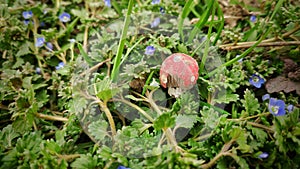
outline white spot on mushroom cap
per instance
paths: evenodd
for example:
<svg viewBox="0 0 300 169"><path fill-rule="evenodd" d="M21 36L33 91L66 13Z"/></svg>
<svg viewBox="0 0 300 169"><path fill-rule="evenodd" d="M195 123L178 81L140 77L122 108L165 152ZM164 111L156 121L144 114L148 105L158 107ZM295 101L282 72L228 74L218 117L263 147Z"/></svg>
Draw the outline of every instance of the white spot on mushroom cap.
<svg viewBox="0 0 300 169"><path fill-rule="evenodd" d="M174 56L173 60L174 62L178 62L181 61L181 56L179 55L175 55L177 56Z"/></svg>
<svg viewBox="0 0 300 169"><path fill-rule="evenodd" d="M191 80L190 78L191 82L194 82L196 80L195 76L191 76Z"/></svg>

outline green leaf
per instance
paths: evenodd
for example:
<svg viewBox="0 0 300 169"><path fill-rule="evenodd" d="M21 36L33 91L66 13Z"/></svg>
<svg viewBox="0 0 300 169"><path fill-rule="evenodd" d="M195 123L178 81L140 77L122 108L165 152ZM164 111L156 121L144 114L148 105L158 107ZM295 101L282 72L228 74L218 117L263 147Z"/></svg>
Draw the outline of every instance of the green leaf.
<svg viewBox="0 0 300 169"><path fill-rule="evenodd" d="M247 146L247 141L248 133L244 130L239 127L235 126L234 126L230 132L230 134L231 138L235 140L238 144L239 145L239 149L244 153L249 153L251 149L251 148L248 144Z"/></svg>
<svg viewBox="0 0 300 169"><path fill-rule="evenodd" d="M257 141L261 142L265 142L268 137L267 133L262 129L254 127L247 126L247 128L250 128L253 134L256 138Z"/></svg>
<svg viewBox="0 0 300 169"><path fill-rule="evenodd" d="M19 48L19 51L17 52L16 57L18 57L26 55L31 53L30 48L29 42L26 41L26 42L22 44Z"/></svg>
<svg viewBox="0 0 300 169"><path fill-rule="evenodd" d="M64 130L57 130L55 133L55 137L56 141L60 147L61 146L64 145L65 141L64 136L65 138L65 134L66 134Z"/></svg>
<svg viewBox="0 0 300 169"><path fill-rule="evenodd" d="M204 106L202 110L200 111L201 115L201 120L205 125L203 126L207 129L212 130L216 128L219 122L220 118L219 113L212 108L208 108L207 106Z"/></svg>
<svg viewBox="0 0 300 169"><path fill-rule="evenodd" d="M246 160L243 158L236 155L232 155L231 157L235 160L240 167L240 168L245 169L249 169L250 168Z"/></svg>
<svg viewBox="0 0 300 169"><path fill-rule="evenodd" d="M220 94L222 95L215 98L213 98L213 102L214 101L217 103L224 103L228 104L228 103L237 101L238 99L238 95L236 94L226 93L226 94L224 93L222 94Z"/></svg>
<svg viewBox="0 0 300 169"><path fill-rule="evenodd" d="M246 91L244 93L244 99L242 100L241 101L243 105L244 109L245 107L246 112L245 112L240 116L245 117L246 117L250 115L252 115L256 114L254 113L259 111L260 105L257 98L255 96L250 90L246 89Z"/></svg>
<svg viewBox="0 0 300 169"><path fill-rule="evenodd" d="M100 120L92 122L88 127L88 131L97 141L101 141L102 140L107 136L110 135L107 132L108 127L108 123L104 120L101 120L100 118Z"/></svg>
<svg viewBox="0 0 300 169"><path fill-rule="evenodd" d="M189 129L193 127L193 126L199 119L200 118L196 115L178 115L176 118L176 125L181 127L188 128L189 128Z"/></svg>
<svg viewBox="0 0 300 169"><path fill-rule="evenodd" d="M99 82L93 84L92 86L94 87L95 91L97 97L105 102L112 98L113 96L119 92L119 89L114 87L113 87L112 83L110 79L106 77L107 78L105 78Z"/></svg>
<svg viewBox="0 0 300 169"><path fill-rule="evenodd" d="M88 64L88 65L93 66L93 64L94 66L93 61L84 50L81 44L79 43L77 43L77 46L80 52L80 53L84 59Z"/></svg>
<svg viewBox="0 0 300 169"><path fill-rule="evenodd" d="M2 147L4 148L8 148L12 147L13 143L12 144L13 139L17 138L19 135L14 129L11 124L3 128L0 134L0 139L1 147L0 145L1 149Z"/></svg>
<svg viewBox="0 0 300 169"><path fill-rule="evenodd" d="M22 81L22 87L26 89L30 89L32 86L31 82L32 78L33 77L25 77Z"/></svg>
<svg viewBox="0 0 300 169"><path fill-rule="evenodd" d="M79 157L81 158L77 158L73 163L72 161L71 167L77 169L88 169L97 168L97 157L95 156L90 155L92 154L83 154Z"/></svg>
<svg viewBox="0 0 300 169"><path fill-rule="evenodd" d="M57 39L58 38L60 38L68 34L70 34L70 33L76 25L76 24L79 19L77 16L67 27L68 28L64 29L58 33Z"/></svg>
<svg viewBox="0 0 300 169"><path fill-rule="evenodd" d="M165 113L161 115L155 120L154 124L154 128L157 130L165 129L169 127L173 127L175 123L175 117L174 117L169 113Z"/></svg>

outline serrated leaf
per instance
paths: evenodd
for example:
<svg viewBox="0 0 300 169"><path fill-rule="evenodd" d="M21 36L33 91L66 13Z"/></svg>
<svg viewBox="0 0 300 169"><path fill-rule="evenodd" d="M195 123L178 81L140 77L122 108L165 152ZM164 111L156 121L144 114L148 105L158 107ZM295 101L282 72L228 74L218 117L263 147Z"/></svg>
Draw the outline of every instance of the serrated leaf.
<svg viewBox="0 0 300 169"><path fill-rule="evenodd" d="M86 98L78 96L75 97L71 100L69 104L70 108L70 111L75 113L78 114L82 113L85 108L87 107L88 101Z"/></svg>
<svg viewBox="0 0 300 169"><path fill-rule="evenodd" d="M197 115L178 115L176 118L176 125L184 128L190 128L188 129L192 128L195 123L199 120Z"/></svg>
<svg viewBox="0 0 300 169"><path fill-rule="evenodd" d="M255 114L255 112L258 112L260 107L260 105L257 98L254 95L250 90L246 89L245 93L244 94L244 99L242 100L241 101L246 111L242 116L244 117Z"/></svg>
<svg viewBox="0 0 300 169"><path fill-rule="evenodd" d="M26 55L31 53L30 48L29 42L27 42L23 43L19 48L19 51L17 52L16 57L18 57Z"/></svg>
<svg viewBox="0 0 300 169"><path fill-rule="evenodd" d="M245 169L249 169L249 166L246 160L243 158L236 155L231 155L231 156L237 163L240 167L240 168Z"/></svg>
<svg viewBox="0 0 300 169"><path fill-rule="evenodd" d="M215 101L217 103L224 103L228 104L228 103L237 101L239 97L238 96L237 94L223 93L222 92L221 96L219 95L218 97L214 98L213 97L213 101Z"/></svg>
<svg viewBox="0 0 300 169"><path fill-rule="evenodd" d="M12 127L12 125L10 124L3 128L0 134L0 140L1 146L5 146L3 147L8 148L12 146L12 140L18 137L19 135Z"/></svg>
<svg viewBox="0 0 300 169"><path fill-rule="evenodd" d="M112 98L113 96L119 92L119 90L118 88L114 88L110 79L108 78L104 78L104 79L98 82L93 84L93 85L95 88L96 95L97 97L105 102Z"/></svg>
<svg viewBox="0 0 300 169"><path fill-rule="evenodd" d="M200 110L201 116L200 118L205 125L205 129L206 128L210 130L215 129L217 126L219 122L220 116L219 118L219 113L212 108L209 108L206 106L205 105L201 111Z"/></svg>
<svg viewBox="0 0 300 169"><path fill-rule="evenodd" d="M266 132L262 129L253 127L251 127L251 132L252 130L253 135L255 135L256 139L260 142L265 142L265 140L266 140L268 136Z"/></svg>
<svg viewBox="0 0 300 169"><path fill-rule="evenodd" d="M88 154L87 155L83 154L79 156L81 157L79 158L77 158L71 165L72 168L79 169L86 169L97 168L97 157L95 156L93 157L92 155Z"/></svg>
<svg viewBox="0 0 300 169"><path fill-rule="evenodd" d="M175 123L175 117L174 117L169 113L165 113L161 115L155 120L154 124L154 128L157 130L165 129L169 127L173 127Z"/></svg>
<svg viewBox="0 0 300 169"><path fill-rule="evenodd" d="M22 81L22 87L26 89L30 89L32 86L31 82L32 78L33 77L25 77Z"/></svg>
<svg viewBox="0 0 300 169"><path fill-rule="evenodd" d="M108 128L108 124L105 120L101 120L100 118L100 120L92 122L88 127L88 132L97 140L95 141L100 141L104 139L108 134L107 130Z"/></svg>
<svg viewBox="0 0 300 169"><path fill-rule="evenodd" d="M66 134L64 130L58 130L55 132L55 136L56 142L57 142L59 146L62 146L65 142L65 138L64 140L65 134Z"/></svg>

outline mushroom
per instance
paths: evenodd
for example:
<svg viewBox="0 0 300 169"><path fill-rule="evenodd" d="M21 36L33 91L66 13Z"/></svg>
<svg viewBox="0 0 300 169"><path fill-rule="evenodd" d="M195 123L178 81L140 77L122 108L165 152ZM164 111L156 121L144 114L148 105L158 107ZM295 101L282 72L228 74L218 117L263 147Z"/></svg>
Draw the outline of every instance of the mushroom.
<svg viewBox="0 0 300 169"><path fill-rule="evenodd" d="M164 60L160 69L160 83L164 88L168 88L168 91L169 95L173 96L176 98L180 96L181 94L187 90L191 89L197 82L198 76L198 70L199 70L197 61L190 56L187 55L182 53L176 53L171 55Z"/></svg>

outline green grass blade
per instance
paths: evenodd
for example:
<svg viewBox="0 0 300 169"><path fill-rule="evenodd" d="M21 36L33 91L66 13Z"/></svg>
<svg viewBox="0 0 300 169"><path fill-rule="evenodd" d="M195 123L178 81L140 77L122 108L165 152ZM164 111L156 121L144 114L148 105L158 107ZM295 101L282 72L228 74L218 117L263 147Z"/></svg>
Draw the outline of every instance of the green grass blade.
<svg viewBox="0 0 300 169"><path fill-rule="evenodd" d="M207 38L204 51L204 54L201 60L201 65L200 63L199 71L200 73L203 72L205 63L208 55L210 43L210 39L214 21L214 18L216 10L216 3L214 3L213 6L212 11L211 20L209 24L208 35L207 33Z"/></svg>
<svg viewBox="0 0 300 169"><path fill-rule="evenodd" d="M180 15L180 16L178 24L178 31L180 35L182 41L184 41L183 27L184 19L188 16L191 11L193 3L192 4L193 0L188 0L188 1L183 8L183 10L181 14Z"/></svg>
<svg viewBox="0 0 300 169"><path fill-rule="evenodd" d="M225 18L224 20L224 15L221 8L220 7L219 3L217 2L219 1L216 2L217 6L217 12L218 18L219 18L221 22L220 25L217 30L217 34L212 44L214 46L217 42L222 32L224 26Z"/></svg>
<svg viewBox="0 0 300 169"><path fill-rule="evenodd" d="M213 1L209 1L208 7L201 18L199 20L195 25L193 29L190 34L189 38L188 39L188 43L191 43L194 38L196 35L207 22L210 14L212 10L214 2L214 0Z"/></svg>
<svg viewBox="0 0 300 169"><path fill-rule="evenodd" d="M204 78L206 78L206 79L212 76L216 73L221 69L224 67L230 66L231 65L239 60L243 58L248 54L259 44L264 40L271 31L271 26L269 25L266 32L263 34L261 36L257 42L252 46L242 53L240 56L236 57L225 63L219 67L208 73ZM284 0L279 0L275 7L275 8L270 18L270 20L272 20L276 13L282 5L282 4Z"/></svg>
<svg viewBox="0 0 300 169"><path fill-rule="evenodd" d="M93 61L84 50L81 44L79 43L77 43L77 46L85 61L91 66L93 66Z"/></svg>
<svg viewBox="0 0 300 169"><path fill-rule="evenodd" d="M133 0L130 0L128 6L128 10L125 18L124 25L122 32L121 38L120 39L118 48L115 60L114 61L113 70L112 68L111 78L113 81L116 80L117 77L119 73L119 69L122 56L122 55L124 48L125 43L128 29L130 21L130 16L132 11L133 5Z"/></svg>

